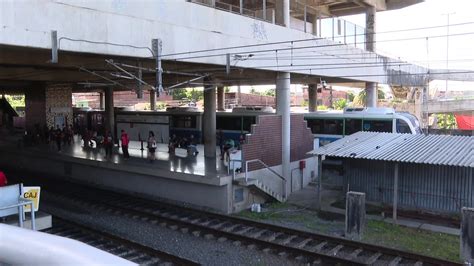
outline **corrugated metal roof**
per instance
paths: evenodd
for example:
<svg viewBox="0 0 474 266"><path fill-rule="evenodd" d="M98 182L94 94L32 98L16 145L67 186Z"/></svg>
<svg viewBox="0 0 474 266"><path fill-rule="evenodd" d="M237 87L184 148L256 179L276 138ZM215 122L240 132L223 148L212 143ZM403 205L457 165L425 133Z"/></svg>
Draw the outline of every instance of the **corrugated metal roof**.
<svg viewBox="0 0 474 266"><path fill-rule="evenodd" d="M466 136L433 135L415 134L404 134L390 133L368 132L358 132L312 151L311 154L338 157L388 161L453 166L474 167L474 137Z"/></svg>

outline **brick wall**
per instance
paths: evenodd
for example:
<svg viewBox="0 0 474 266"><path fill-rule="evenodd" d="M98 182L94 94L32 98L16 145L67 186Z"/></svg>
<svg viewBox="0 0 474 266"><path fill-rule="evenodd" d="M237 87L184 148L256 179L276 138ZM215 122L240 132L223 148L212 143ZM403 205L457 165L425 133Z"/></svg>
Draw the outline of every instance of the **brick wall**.
<svg viewBox="0 0 474 266"><path fill-rule="evenodd" d="M148 90L143 90L143 99L138 99L135 92L131 91L114 91L114 106L118 107L122 107L137 106L137 108L142 108L150 103L150 98ZM87 102L89 107L96 109L100 108L100 98L98 92L93 92L89 93L74 93L74 104L81 102ZM172 95L161 95L156 101L165 101L172 100Z"/></svg>
<svg viewBox="0 0 474 266"><path fill-rule="evenodd" d="M242 106L271 106L275 107L275 97L271 96L264 96L252 94L241 93L241 97L240 101ZM226 103L231 103L235 104L237 99L237 93L233 92L229 93L225 93L225 97Z"/></svg>
<svg viewBox="0 0 474 266"><path fill-rule="evenodd" d="M281 133L281 117L277 115L267 115L259 117L258 124L252 126L251 134L248 135L246 139L246 143L242 145L242 157L244 161L255 159L259 159L270 166L280 165L282 160ZM306 122L301 114L291 115L291 142L290 161L296 161L310 157L306 153L312 150L313 146L313 136L309 128L307 128ZM249 170L251 171L262 168L260 164L250 164Z"/></svg>

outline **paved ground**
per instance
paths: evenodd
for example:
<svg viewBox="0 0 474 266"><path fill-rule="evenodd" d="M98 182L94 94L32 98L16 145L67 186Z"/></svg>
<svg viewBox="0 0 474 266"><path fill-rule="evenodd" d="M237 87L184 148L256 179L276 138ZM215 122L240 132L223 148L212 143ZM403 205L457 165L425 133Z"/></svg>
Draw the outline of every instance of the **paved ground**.
<svg viewBox="0 0 474 266"><path fill-rule="evenodd" d="M188 155L184 149L177 149L175 154L169 154L167 144L163 143L159 143L155 154L156 158L151 164L147 159L146 143L144 143L145 150L141 151L141 143L137 141L131 141L129 145L129 151L131 158L127 160L124 160L121 149L114 146L114 155L110 158L105 158L105 149L89 148L84 148L82 141L79 136L75 136L74 141L71 145L67 145L62 144L61 151L58 151L55 143L45 144L38 144L33 146L25 147L20 144L21 134L10 135L0 131L0 146L5 148L16 149L22 149L49 154L59 154L63 156L67 156L98 161L108 161L117 164L127 164L164 169L173 172L185 173L203 176L215 176L213 177L227 176L227 169L220 157L220 149L216 146L216 159L212 159L204 157L204 145L197 145L198 156Z"/></svg>

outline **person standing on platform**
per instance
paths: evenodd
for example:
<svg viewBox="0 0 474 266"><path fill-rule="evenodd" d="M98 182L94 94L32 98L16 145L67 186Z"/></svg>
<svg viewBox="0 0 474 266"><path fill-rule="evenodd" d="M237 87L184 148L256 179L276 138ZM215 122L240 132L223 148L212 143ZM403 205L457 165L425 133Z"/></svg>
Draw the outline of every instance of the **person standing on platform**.
<svg viewBox="0 0 474 266"><path fill-rule="evenodd" d="M106 158L110 158L112 157L113 143L113 138L111 132L106 132L106 134L104 138L104 143L106 154Z"/></svg>
<svg viewBox="0 0 474 266"><path fill-rule="evenodd" d="M157 146L156 140L153 131L149 131L149 135L147 144L148 152L148 159L151 164L155 159L155 154Z"/></svg>
<svg viewBox="0 0 474 266"><path fill-rule="evenodd" d="M0 187L6 186L8 183L6 176L4 173L5 172L0 171Z"/></svg>
<svg viewBox="0 0 474 266"><path fill-rule="evenodd" d="M222 129L219 129L216 135L217 135L217 142L219 146L220 150L220 159L223 160L224 158L224 145L225 137L223 132Z"/></svg>
<svg viewBox="0 0 474 266"><path fill-rule="evenodd" d="M58 152L61 152L61 145L63 133L60 128L58 124L57 127L57 128L55 132L55 139Z"/></svg>
<svg viewBox="0 0 474 266"><path fill-rule="evenodd" d="M121 143L123 155L125 160L126 159L130 158L128 150L129 140L130 142L128 134L122 129L121 132Z"/></svg>

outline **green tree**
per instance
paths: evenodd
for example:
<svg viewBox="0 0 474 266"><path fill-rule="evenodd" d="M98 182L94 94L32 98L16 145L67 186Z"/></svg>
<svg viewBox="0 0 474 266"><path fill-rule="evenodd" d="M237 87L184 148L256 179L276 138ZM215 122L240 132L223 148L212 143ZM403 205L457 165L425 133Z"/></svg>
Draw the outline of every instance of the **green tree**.
<svg viewBox="0 0 474 266"><path fill-rule="evenodd" d="M333 104L333 108L337 110L341 110L345 108L347 105L347 100L345 99L340 99L336 100Z"/></svg>
<svg viewBox="0 0 474 266"><path fill-rule="evenodd" d="M455 116L452 114L444 115L446 114L438 114L436 115L437 119L437 124L438 128L443 129L456 129L457 127Z"/></svg>
<svg viewBox="0 0 474 266"><path fill-rule="evenodd" d="M174 89L172 92L173 101L174 100L181 100L186 99L190 100L199 101L203 99L203 91L201 90L197 90L193 88L193 89L186 88L184 89Z"/></svg>
<svg viewBox="0 0 474 266"><path fill-rule="evenodd" d="M356 96L354 97L353 104L355 106L365 106L367 95L366 90L364 89ZM382 90L378 89L377 92L378 99L385 99L385 94Z"/></svg>
<svg viewBox="0 0 474 266"><path fill-rule="evenodd" d="M385 94L382 90L378 89L377 91L378 99L385 99Z"/></svg>
<svg viewBox="0 0 474 266"><path fill-rule="evenodd" d="M195 90L194 88L192 89L187 91L187 98L195 101L196 102L202 100L204 98L204 94L203 90Z"/></svg>
<svg viewBox="0 0 474 266"><path fill-rule="evenodd" d="M355 97L355 96L352 92L348 92L347 95L347 99L348 97L349 102L353 102Z"/></svg>
<svg viewBox="0 0 474 266"><path fill-rule="evenodd" d="M271 96L275 97L275 93L276 93L275 89L268 89L262 94L265 96Z"/></svg>
<svg viewBox="0 0 474 266"><path fill-rule="evenodd" d="M186 89L173 89L172 92L172 99L175 100L180 100L186 98L187 98L186 91Z"/></svg>

